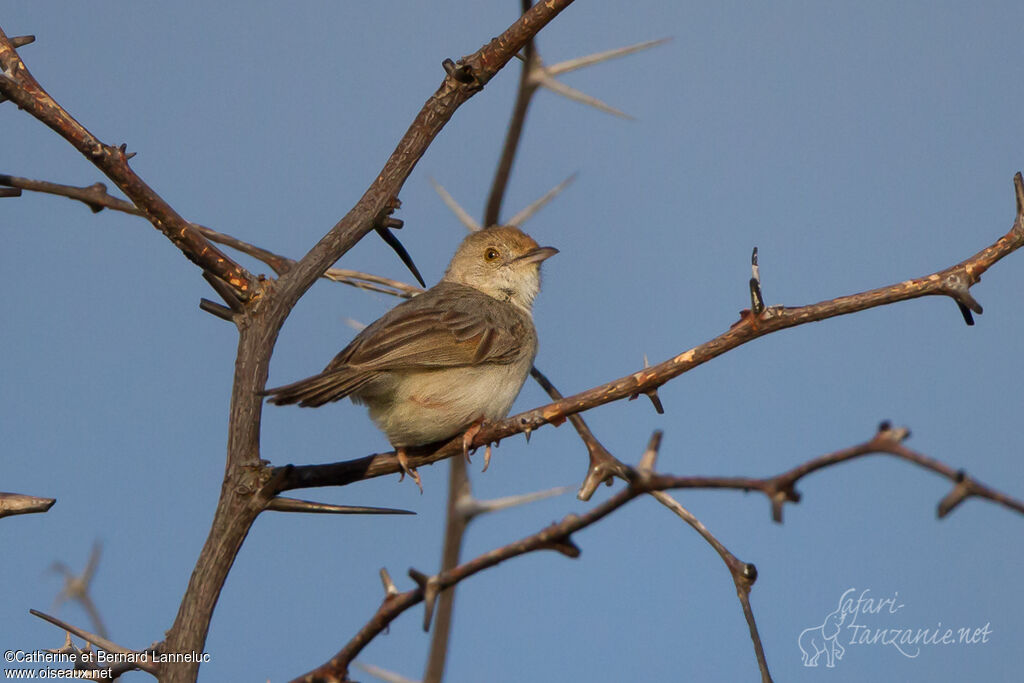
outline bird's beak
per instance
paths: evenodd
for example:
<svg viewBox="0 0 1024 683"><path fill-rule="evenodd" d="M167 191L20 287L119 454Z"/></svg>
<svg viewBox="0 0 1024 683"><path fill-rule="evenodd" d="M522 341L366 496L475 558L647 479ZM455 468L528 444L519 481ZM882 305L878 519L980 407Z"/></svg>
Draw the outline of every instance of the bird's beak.
<svg viewBox="0 0 1024 683"><path fill-rule="evenodd" d="M514 260L518 263L539 263L560 252L557 248L549 247L539 247L530 251Z"/></svg>

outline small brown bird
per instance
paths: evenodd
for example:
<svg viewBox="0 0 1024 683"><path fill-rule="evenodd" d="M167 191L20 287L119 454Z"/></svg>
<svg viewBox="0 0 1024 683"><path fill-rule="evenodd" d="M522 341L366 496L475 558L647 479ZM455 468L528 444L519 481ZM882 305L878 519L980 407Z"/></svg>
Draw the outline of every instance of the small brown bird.
<svg viewBox="0 0 1024 683"><path fill-rule="evenodd" d="M444 440L466 430L464 451L483 422L506 417L532 366L539 345L532 318L532 304L540 288L540 263L559 251L552 247L541 247L521 230L511 226L484 229L467 235L455 253L440 283L394 308L361 331L318 375L267 391L271 403L316 407L348 396L369 408L370 417L389 439L403 469L420 485L419 474L409 468L405 449Z"/></svg>

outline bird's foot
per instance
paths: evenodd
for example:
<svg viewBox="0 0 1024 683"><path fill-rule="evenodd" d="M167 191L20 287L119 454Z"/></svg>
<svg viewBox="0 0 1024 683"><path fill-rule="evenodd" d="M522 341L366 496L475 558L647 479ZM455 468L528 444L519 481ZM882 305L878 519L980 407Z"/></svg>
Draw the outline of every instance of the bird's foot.
<svg viewBox="0 0 1024 683"><path fill-rule="evenodd" d="M409 466L408 457L404 448L398 447L396 450L396 454L401 470L400 483L405 477L407 473L415 483L423 494L423 488L420 477L416 469Z"/></svg>

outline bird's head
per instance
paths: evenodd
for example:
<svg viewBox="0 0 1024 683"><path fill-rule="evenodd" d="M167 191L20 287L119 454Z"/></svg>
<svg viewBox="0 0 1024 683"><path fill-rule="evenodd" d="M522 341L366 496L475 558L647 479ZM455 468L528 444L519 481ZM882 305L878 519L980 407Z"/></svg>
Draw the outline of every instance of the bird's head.
<svg viewBox="0 0 1024 683"><path fill-rule="evenodd" d="M540 288L540 263L559 251L552 247L539 247L537 242L517 228L510 225L483 229L472 233L465 238L455 253L442 280L471 286L494 298L512 303L528 313Z"/></svg>

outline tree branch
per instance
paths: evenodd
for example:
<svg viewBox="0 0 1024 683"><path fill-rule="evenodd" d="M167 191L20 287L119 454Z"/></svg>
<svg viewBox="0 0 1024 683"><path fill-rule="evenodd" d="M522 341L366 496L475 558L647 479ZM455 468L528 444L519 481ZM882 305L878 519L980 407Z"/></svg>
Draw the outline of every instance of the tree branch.
<svg viewBox="0 0 1024 683"><path fill-rule="evenodd" d="M749 594L757 577L756 567L751 563L742 562L725 547L707 528L700 520L669 494L663 491L651 491L650 495L696 530L707 543L717 552L729 571L735 586L750 633L763 683L771 683L772 679L768 667L763 647L749 599ZM657 440L650 444L641 459L636 471L643 482L653 473L660 447L660 434Z"/></svg>
<svg viewBox="0 0 1024 683"><path fill-rule="evenodd" d="M99 140L57 103L32 76L4 32L0 28L0 93L56 132L73 146L118 186L152 224L163 233L192 261L206 272L211 273L232 287L241 300L251 297L255 282L253 276L211 244L200 234L130 168L128 162L132 155L126 152L126 146L113 147Z"/></svg>
<svg viewBox="0 0 1024 683"><path fill-rule="evenodd" d="M425 104L382 169L354 207L307 254L277 280L264 283L260 295L250 300L246 313L237 320L240 334L229 418L228 453L225 480L211 529L193 572L174 623L167 636L166 647L171 652L202 651L213 612L228 573L254 520L268 503L278 475L261 463L259 438L262 401L260 393L266 385L270 359L279 331L295 303L320 275L368 232L378 227L418 160L457 108L479 90L536 33L572 1L553 0L534 7L498 37L458 63L446 62L447 75L439 89ZM195 680L198 670L197 662L168 666L162 674L170 682Z"/></svg>
<svg viewBox="0 0 1024 683"><path fill-rule="evenodd" d="M994 243L958 264L925 276L856 294L844 296L810 305L790 308L782 306L767 307L759 316L743 310L739 321L725 332L710 340L661 363L568 397L483 427L473 440L472 447L479 447L519 433L529 432L547 424L559 425L570 416L598 406L654 390L674 378L737 347L768 334L804 324L924 296L949 296L959 303L965 302L980 314L981 308L969 293L969 287L978 282L988 268L1024 244L1024 183L1019 172L1014 179L1018 200L1018 212L1012 228ZM356 481L400 472L399 464L393 453L383 453L335 463L299 466L289 465L289 471L281 480L284 490L319 486L344 485ZM460 435L446 443L408 450L409 467L422 466L462 453L462 444Z"/></svg>
<svg viewBox="0 0 1024 683"><path fill-rule="evenodd" d="M492 183L484 215L483 227L496 225L500 219L500 213L512 167L518 148L529 105L538 86L531 81L531 68L535 54L535 47L533 41L529 39L523 47L524 62L521 69L517 93L501 156ZM522 9L524 13L530 9L532 0L522 0Z"/></svg>
<svg viewBox="0 0 1024 683"><path fill-rule="evenodd" d="M660 444L660 433L655 433L638 467L630 471L628 486L583 514L571 514L536 533L483 554L452 569L430 577L421 576L419 587L402 593L390 589L373 616L347 644L325 664L297 679L292 683L340 683L347 680L348 665L366 646L401 614L427 598L427 591L437 594L482 571L514 557L539 550L557 550L573 558L579 554L571 535L594 524L637 497L671 489L725 489L762 492L774 502L778 493L808 473L870 453L887 453L944 475L958 484L967 478L936 460L904 448L899 441L907 435L907 430L894 430L884 423L877 434L868 442L816 458L793 469L770 478L679 476L653 473L653 466ZM755 647L763 681L771 681L749 602L749 592L758 575L754 564L740 562L694 518L691 524L720 555L732 574ZM991 500L1024 514L1024 503L970 479L973 495ZM686 520L689 513L677 504L668 506L675 512L683 511Z"/></svg>
<svg viewBox="0 0 1024 683"><path fill-rule="evenodd" d="M82 202L95 213L108 209L143 217L144 213L131 202L108 195L106 185L98 183L83 187L62 184L8 175L0 173L0 184L8 187L70 198ZM407 298L422 291L422 288L389 278L353 270L330 267L322 276L326 279L363 289ZM210 241L227 246L259 260L279 274L283 273L294 265L295 260L252 244L233 236L196 223L189 224Z"/></svg>
<svg viewBox="0 0 1024 683"><path fill-rule="evenodd" d="M551 0L532 7L498 37L457 63L446 63L447 77L420 111L380 173L354 207L298 263L295 268L281 276L275 292L283 305L290 308L302 293L332 264L373 228L373 219L398 192L429 145L457 108L483 87L535 34L570 4L573 0Z"/></svg>
<svg viewBox="0 0 1024 683"><path fill-rule="evenodd" d="M45 498L15 493L0 492L0 518L8 516L23 514L40 513L48 511L56 501L56 499Z"/></svg>

